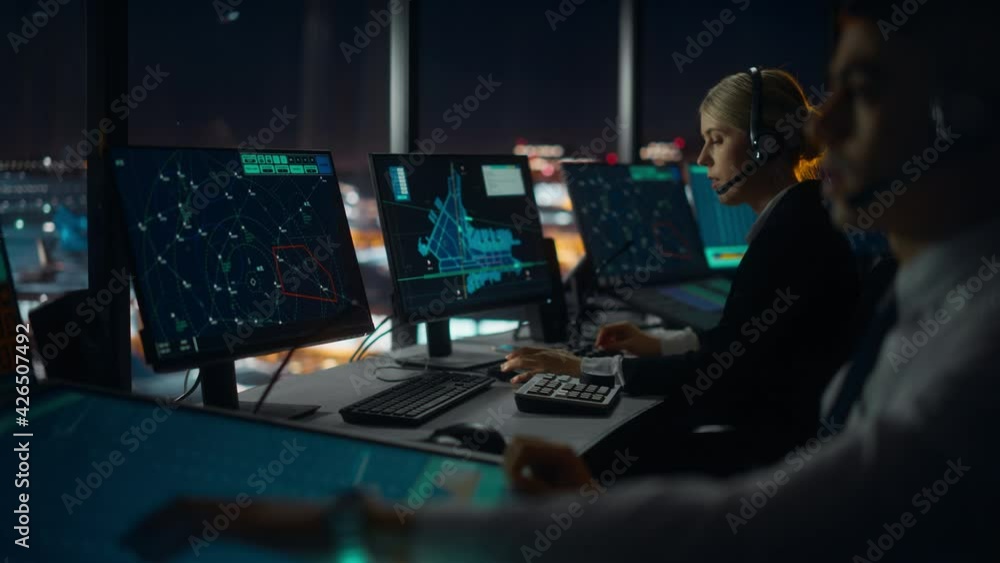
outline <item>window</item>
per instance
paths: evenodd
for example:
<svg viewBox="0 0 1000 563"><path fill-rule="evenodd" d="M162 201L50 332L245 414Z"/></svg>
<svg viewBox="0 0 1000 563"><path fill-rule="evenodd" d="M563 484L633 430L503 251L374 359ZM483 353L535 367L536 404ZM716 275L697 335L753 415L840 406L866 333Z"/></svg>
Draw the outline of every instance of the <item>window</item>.
<svg viewBox="0 0 1000 563"><path fill-rule="evenodd" d="M531 157L536 193L547 235L555 238L563 270L570 268L582 255L582 245L576 232L557 158L580 155L582 147L588 147L617 116L618 1L576 3L556 0L516 0L471 2L456 0L426 0L419 5L417 20L417 143L421 151L509 154L517 146ZM427 144L436 128L444 131L446 139L438 144ZM605 148L595 155L601 159L615 148L602 142Z"/></svg>
<svg viewBox="0 0 1000 563"><path fill-rule="evenodd" d="M52 3L47 13L36 0L10 0L0 5L0 27L4 32L4 43L0 49L0 65L5 75L4 87L0 89L0 105L5 134L0 137L0 226L4 233L23 314L46 299L87 286L86 208L86 175L81 167L64 169L68 148L82 141L85 124L85 34L82 2Z"/></svg>
<svg viewBox="0 0 1000 563"><path fill-rule="evenodd" d="M683 140L684 157L693 162L701 146L698 107L707 90L725 76L746 70L751 66L776 67L789 71L799 79L806 91L823 86L831 37L821 31L832 28L832 13L826 3L783 0L761 3L744 0L716 0L704 3L686 3L681 10L675 3L645 0L642 5L640 60L641 91L640 96L640 147L654 142L670 143L679 137Z"/></svg>
<svg viewBox="0 0 1000 563"><path fill-rule="evenodd" d="M386 260L368 173L367 153L388 150L388 34L380 23L373 24L372 9L379 10L379 2L308 0L271 1L213 2L178 0L167 2L145 2L129 11L129 84L140 84L148 74L159 72L163 81L130 111L128 119L130 144L197 146L238 146L242 143L258 148L331 150L345 202L375 322L389 312L390 302ZM301 351L289 365L289 372L309 371L333 365L348 358L357 342L342 342ZM345 51L341 44L355 44L357 29L379 29L360 49ZM259 362L249 361L241 367L253 369ZM266 363L256 369L268 371L274 367Z"/></svg>

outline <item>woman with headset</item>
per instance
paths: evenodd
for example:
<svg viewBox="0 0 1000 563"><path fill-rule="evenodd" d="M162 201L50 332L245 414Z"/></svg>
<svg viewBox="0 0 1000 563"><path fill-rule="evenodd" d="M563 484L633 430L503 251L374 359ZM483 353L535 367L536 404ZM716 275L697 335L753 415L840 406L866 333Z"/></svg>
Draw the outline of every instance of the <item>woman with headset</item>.
<svg viewBox="0 0 1000 563"><path fill-rule="evenodd" d="M801 438L815 431L821 390L846 357L850 346L850 322L860 288L855 261L844 233L833 225L822 200L821 182L817 180L820 150L805 139L804 124L815 113L798 82L787 71L753 69L726 77L709 90L699 108L704 145L696 162L706 167L719 200L725 205L748 205L759 215L747 236L749 247L738 268L718 326L701 332L688 328L655 337L626 322L602 327L595 345L609 351L627 353L631 357L580 358L564 351L524 348L510 354L501 369L523 371L510 381L520 383L541 372L597 377L614 376L628 393L667 395L673 413L695 414L694 420L769 424Z"/></svg>

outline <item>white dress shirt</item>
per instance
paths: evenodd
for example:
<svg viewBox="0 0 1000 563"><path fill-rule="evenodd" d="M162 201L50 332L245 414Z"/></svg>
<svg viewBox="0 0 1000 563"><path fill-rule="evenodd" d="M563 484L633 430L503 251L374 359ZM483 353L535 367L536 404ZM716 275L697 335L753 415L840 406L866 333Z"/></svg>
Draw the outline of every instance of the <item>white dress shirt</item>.
<svg viewBox="0 0 1000 563"><path fill-rule="evenodd" d="M894 285L900 317L883 342L875 365L843 429L827 422L812 439L770 467L724 480L659 478L609 485L603 494L594 488L536 500L518 500L496 510L455 506L427 506L415 518L412 553L416 561L542 561L546 563L596 561L886 561L993 561L996 555L995 530L1000 521L1000 453L996 407L1000 394L1000 219L933 246L901 267ZM827 388L826 407L838 392L846 367ZM595 470L595 478L609 481L624 464Z"/></svg>

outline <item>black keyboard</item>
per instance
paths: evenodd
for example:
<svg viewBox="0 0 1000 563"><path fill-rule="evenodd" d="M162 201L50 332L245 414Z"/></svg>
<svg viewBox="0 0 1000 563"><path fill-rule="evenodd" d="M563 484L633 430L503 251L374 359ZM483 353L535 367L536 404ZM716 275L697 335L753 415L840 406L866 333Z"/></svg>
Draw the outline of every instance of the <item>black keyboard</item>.
<svg viewBox="0 0 1000 563"><path fill-rule="evenodd" d="M546 414L565 414L606 415L614 409L620 397L621 386L610 387L584 384L571 377L551 374L538 374L518 389L515 393L515 402L519 411Z"/></svg>
<svg viewBox="0 0 1000 563"><path fill-rule="evenodd" d="M413 378L343 408L339 412L346 422L358 424L398 426L417 426L485 390L493 383L493 377L441 371L427 373Z"/></svg>

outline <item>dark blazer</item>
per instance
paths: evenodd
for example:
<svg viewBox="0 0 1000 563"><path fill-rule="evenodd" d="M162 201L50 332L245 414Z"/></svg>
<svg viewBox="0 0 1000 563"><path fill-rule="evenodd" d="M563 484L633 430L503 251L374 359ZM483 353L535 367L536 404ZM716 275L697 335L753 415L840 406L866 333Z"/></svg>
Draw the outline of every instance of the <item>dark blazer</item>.
<svg viewBox="0 0 1000 563"><path fill-rule="evenodd" d="M791 187L771 210L738 267L718 326L699 334L700 350L667 357L625 359L622 365L626 391L633 394L669 394L668 403L679 408L724 415L720 422L800 423L813 430L818 419L820 395L833 374L847 358L852 341L852 321L860 288L855 260L845 235L834 227L822 200L819 181L805 181Z"/></svg>

